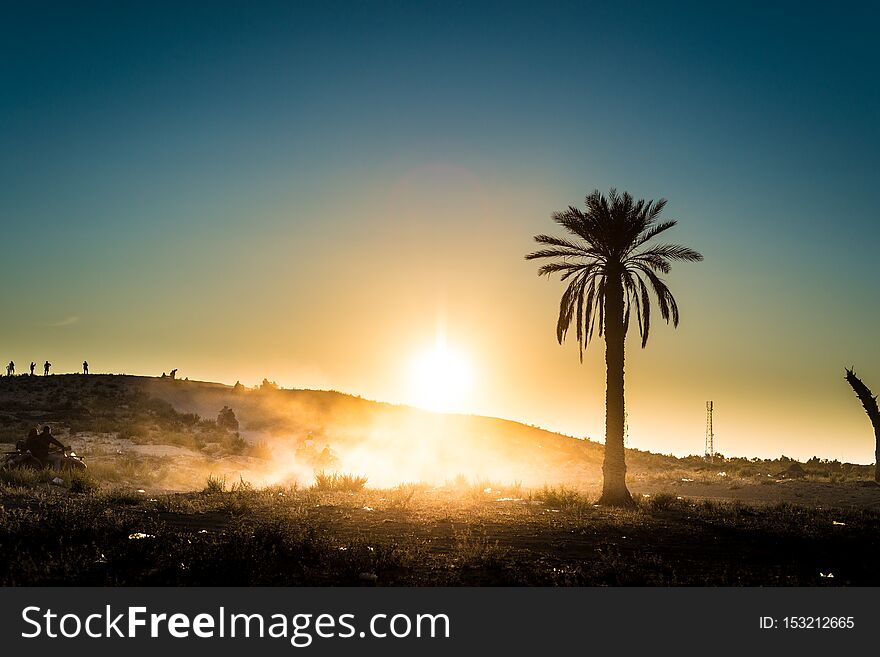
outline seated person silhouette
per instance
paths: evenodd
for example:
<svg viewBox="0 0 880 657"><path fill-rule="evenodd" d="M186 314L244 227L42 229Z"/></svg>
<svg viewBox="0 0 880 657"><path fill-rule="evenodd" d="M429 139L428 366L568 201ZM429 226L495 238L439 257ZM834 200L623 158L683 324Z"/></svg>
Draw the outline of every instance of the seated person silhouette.
<svg viewBox="0 0 880 657"><path fill-rule="evenodd" d="M31 432L25 445L28 451L40 462L43 467L51 467L56 470L60 470L64 460L64 452L67 448L51 434L51 428L45 425L37 436L32 435L36 432ZM53 447L58 448L53 451Z"/></svg>

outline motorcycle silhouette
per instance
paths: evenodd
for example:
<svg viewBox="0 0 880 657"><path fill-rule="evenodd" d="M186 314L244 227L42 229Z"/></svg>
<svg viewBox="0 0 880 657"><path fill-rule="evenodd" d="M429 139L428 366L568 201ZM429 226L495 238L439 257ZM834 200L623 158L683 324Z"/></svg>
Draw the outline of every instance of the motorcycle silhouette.
<svg viewBox="0 0 880 657"><path fill-rule="evenodd" d="M25 448L24 441L18 441L15 451L4 452L0 467L9 468L23 468L34 469L53 468L57 471L83 470L88 468L82 457L78 456L70 447L62 451L55 448L52 453L60 454L62 458L54 463L48 461L45 463L33 455L30 451Z"/></svg>

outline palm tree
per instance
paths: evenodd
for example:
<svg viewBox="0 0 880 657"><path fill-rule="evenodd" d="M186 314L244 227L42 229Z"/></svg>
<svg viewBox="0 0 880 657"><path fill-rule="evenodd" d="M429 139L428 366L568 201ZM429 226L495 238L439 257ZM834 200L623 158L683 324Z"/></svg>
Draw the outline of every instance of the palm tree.
<svg viewBox="0 0 880 657"><path fill-rule="evenodd" d="M624 343L631 316L635 315L644 349L648 340L651 315L651 296L648 290L653 290L662 318L678 326L679 312L675 299L659 275L670 273L672 260L696 262L702 260L701 254L687 247L669 244L647 245L650 240L677 225L675 220L657 222L667 200L635 201L629 193L618 194L612 187L607 197L596 190L585 198L586 211L572 207L552 214L552 219L568 231L574 238L537 235L534 240L545 247L525 256L527 260L547 258L553 260L539 268L538 275L561 273L561 281L570 281L561 299L557 327L557 339L561 345L574 322L581 360L597 324L599 337L604 335L606 346L606 434L603 470L604 482L600 505L629 506L634 504L625 483L624 420Z"/></svg>
<svg viewBox="0 0 880 657"><path fill-rule="evenodd" d="M872 394L871 390L854 374L854 368L845 368L846 372L845 377L861 402L872 424L875 436L875 481L880 483L880 409L878 406L877 396Z"/></svg>

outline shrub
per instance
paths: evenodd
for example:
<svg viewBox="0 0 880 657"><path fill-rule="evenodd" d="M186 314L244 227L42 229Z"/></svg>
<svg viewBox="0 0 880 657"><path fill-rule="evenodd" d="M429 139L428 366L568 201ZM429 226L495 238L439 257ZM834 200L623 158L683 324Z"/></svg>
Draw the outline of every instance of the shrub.
<svg viewBox="0 0 880 657"><path fill-rule="evenodd" d="M218 414L217 419L217 425L221 428L233 432L237 432L239 429L239 422L235 415L234 411L225 404Z"/></svg>
<svg viewBox="0 0 880 657"><path fill-rule="evenodd" d="M548 506L564 509L588 504L588 500L585 499L580 492L574 489L563 486L555 487L549 487L545 485L543 489L534 494L534 498L545 503Z"/></svg>
<svg viewBox="0 0 880 657"><path fill-rule="evenodd" d="M665 492L661 492L654 495L649 499L648 504L651 511L659 511L666 510L675 505L678 500L676 496L670 493Z"/></svg>
<svg viewBox="0 0 880 657"><path fill-rule="evenodd" d="M322 492L346 492L353 493L360 492L364 487L367 481L367 477L358 476L350 474L339 474L337 473L327 474L322 471L315 474L315 483L312 489Z"/></svg>
<svg viewBox="0 0 880 657"><path fill-rule="evenodd" d="M406 510L409 506L414 497L418 491L424 490L424 484L404 483L397 486L390 494L388 498L388 507L392 509L402 510Z"/></svg>
<svg viewBox="0 0 880 657"><path fill-rule="evenodd" d="M240 474L240 480L238 484L233 484L231 488L231 492L244 493L249 493L254 492L255 489L252 483L245 481Z"/></svg>
<svg viewBox="0 0 880 657"><path fill-rule="evenodd" d="M70 487L69 489L71 493L80 493L84 494L93 492L99 488L98 483L90 471L86 470L71 470L66 475L70 482Z"/></svg>
<svg viewBox="0 0 880 657"><path fill-rule="evenodd" d="M231 453L238 454L242 453L249 445L246 440L240 437L238 433L225 436L220 443L223 449Z"/></svg>
<svg viewBox="0 0 880 657"><path fill-rule="evenodd" d="M210 474L206 481L206 485L202 492L206 494L213 494L222 493L226 491L227 486L226 477L216 477Z"/></svg>

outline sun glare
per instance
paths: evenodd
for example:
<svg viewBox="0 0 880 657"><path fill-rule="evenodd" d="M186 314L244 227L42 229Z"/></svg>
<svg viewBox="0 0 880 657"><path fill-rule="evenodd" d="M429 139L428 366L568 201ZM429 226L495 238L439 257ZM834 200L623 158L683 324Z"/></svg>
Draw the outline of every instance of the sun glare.
<svg viewBox="0 0 880 657"><path fill-rule="evenodd" d="M417 356L412 362L410 374L410 397L415 405L428 410L440 412L461 411L471 392L473 380L473 373L469 361L459 352L450 348L442 341L438 341L433 347Z"/></svg>

